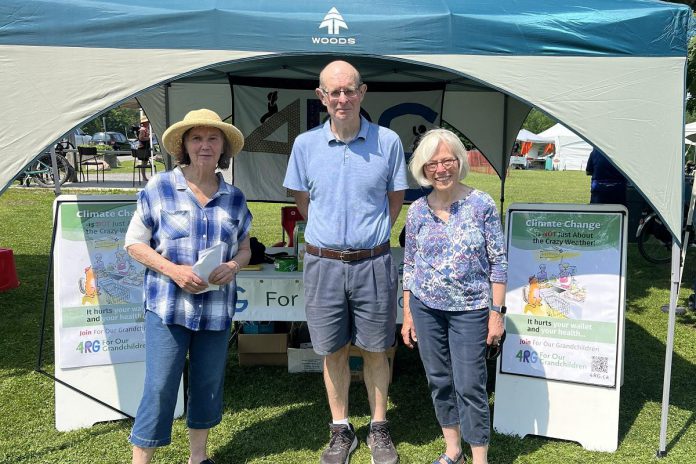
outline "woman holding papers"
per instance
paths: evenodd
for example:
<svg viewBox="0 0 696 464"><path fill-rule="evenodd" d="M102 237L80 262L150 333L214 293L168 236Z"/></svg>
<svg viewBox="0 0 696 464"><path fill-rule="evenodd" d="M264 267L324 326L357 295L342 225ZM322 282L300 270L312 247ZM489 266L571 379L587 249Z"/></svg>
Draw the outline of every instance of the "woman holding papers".
<svg viewBox="0 0 696 464"><path fill-rule="evenodd" d="M189 359L187 424L189 431L191 464L213 463L207 454L208 430L221 421L223 385L229 331L236 304L235 274L250 260L249 233L252 217L242 192L226 182L217 169L228 169L232 157L242 149L244 138L237 128L222 121L215 112L205 109L188 112L183 120L172 125L162 136L166 151L176 157L178 166L173 170L155 175L138 195L137 209L127 232L125 247L130 255L147 267L144 284L146 355L146 371L144 392L129 440L133 445L133 463L149 463L157 447L169 444L179 385L187 355Z"/></svg>
<svg viewBox="0 0 696 464"><path fill-rule="evenodd" d="M507 275L507 263L500 218L490 195L461 183L469 171L466 149L456 135L444 129L436 129L428 132L421 140L410 162L411 173L421 186L432 186L432 192L412 203L407 214L403 280L404 296L402 336L405 344L411 348L417 343L428 381L437 419L441 426L447 449L432 464L462 464L465 460L461 445L462 440L470 445L474 464L486 464L490 434L490 422L486 383L486 346L498 346L504 333L503 323L504 303Z"/></svg>

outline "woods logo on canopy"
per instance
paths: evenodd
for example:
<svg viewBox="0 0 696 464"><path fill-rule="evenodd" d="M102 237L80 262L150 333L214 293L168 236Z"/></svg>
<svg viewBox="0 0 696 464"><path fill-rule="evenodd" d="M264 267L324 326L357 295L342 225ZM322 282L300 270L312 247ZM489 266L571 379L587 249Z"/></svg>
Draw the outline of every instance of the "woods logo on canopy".
<svg viewBox="0 0 696 464"><path fill-rule="evenodd" d="M332 7L324 17L318 28L321 29L327 28L326 29L327 36L320 37L316 36L312 36L312 43L315 44L352 45L356 44L356 39L353 37L340 37L341 28L349 29L344 19L335 7Z"/></svg>

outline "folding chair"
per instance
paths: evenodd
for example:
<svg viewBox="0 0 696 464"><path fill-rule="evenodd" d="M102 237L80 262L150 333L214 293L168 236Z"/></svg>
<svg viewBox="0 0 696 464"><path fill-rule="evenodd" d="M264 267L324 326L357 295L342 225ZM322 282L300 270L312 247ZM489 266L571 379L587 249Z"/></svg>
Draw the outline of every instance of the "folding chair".
<svg viewBox="0 0 696 464"><path fill-rule="evenodd" d="M294 245L294 230L297 221L303 221L304 219L299 210L296 206L283 206L281 209L281 218L282 234L283 240L273 246L280 247L284 246L293 247ZM286 245L286 235L287 233L288 241Z"/></svg>
<svg viewBox="0 0 696 464"><path fill-rule="evenodd" d="M90 147L78 146L78 150L79 160L78 167L80 175L80 181L84 181L85 177L87 182L89 179L89 167L93 165L96 170L97 183L99 181L99 171L101 168L102 176L102 181L104 181L104 161L100 159L96 147Z"/></svg>
<svg viewBox="0 0 696 464"><path fill-rule="evenodd" d="M132 155L134 159L132 178L132 185L135 186L135 177L136 169L138 172L138 184L139 186L144 178L147 182L146 170L153 168L156 173L156 167L151 158L150 150L145 148L140 148L136 149L131 149Z"/></svg>

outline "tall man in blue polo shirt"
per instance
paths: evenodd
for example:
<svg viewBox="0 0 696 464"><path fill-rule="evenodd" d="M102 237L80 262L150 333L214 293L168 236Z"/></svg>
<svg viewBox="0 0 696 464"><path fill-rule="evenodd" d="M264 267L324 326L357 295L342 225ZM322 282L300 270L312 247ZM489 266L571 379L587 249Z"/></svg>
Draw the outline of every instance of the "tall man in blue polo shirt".
<svg viewBox="0 0 696 464"><path fill-rule="evenodd" d="M367 441L375 464L395 464L398 460L386 418L389 372L386 350L393 345L395 334L397 274L391 258L389 243L391 228L401 209L407 184L403 148L397 133L372 123L360 116L360 107L367 89L356 69L345 61L333 61L321 71L317 93L331 118L324 124L300 135L295 141L283 185L293 191L298 208L307 221L305 233L306 247L304 266L304 279L306 314L314 351L324 356L324 379L332 417L330 443L321 456L321 464L345 464L358 443L353 427L348 422L348 396L350 383L349 350L351 342L363 350L365 380L371 411L371 423Z"/></svg>

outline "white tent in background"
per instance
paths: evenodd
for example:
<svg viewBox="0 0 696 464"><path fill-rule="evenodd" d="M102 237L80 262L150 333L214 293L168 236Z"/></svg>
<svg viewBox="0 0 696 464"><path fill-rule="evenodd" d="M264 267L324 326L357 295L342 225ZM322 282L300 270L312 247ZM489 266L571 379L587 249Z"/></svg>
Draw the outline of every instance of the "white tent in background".
<svg viewBox="0 0 696 464"><path fill-rule="evenodd" d="M520 145L519 149L522 154L522 156L514 152L510 158L510 166L522 166L523 168L534 167L539 167L543 169L545 160L544 153L546 146L550 143L555 143L555 137L544 137L525 129L521 129L516 138L516 142ZM531 147L526 152L522 148L523 143L531 143ZM534 165L533 161L541 161L542 166Z"/></svg>
<svg viewBox="0 0 696 464"><path fill-rule="evenodd" d="M554 143L555 139L552 137L544 137L540 135L534 133L525 129L521 129L517 136L517 141L525 142L540 143L538 144Z"/></svg>
<svg viewBox="0 0 696 464"><path fill-rule="evenodd" d="M584 170L593 147L579 136L563 125L559 123L537 135L543 138L549 138L554 141L556 148L556 159L558 160L555 164L557 170Z"/></svg>
<svg viewBox="0 0 696 464"><path fill-rule="evenodd" d="M685 137L688 141L692 142L696 142L696 122L691 122L693 123L686 124L685 127ZM693 143L686 142L689 144L693 145Z"/></svg>

